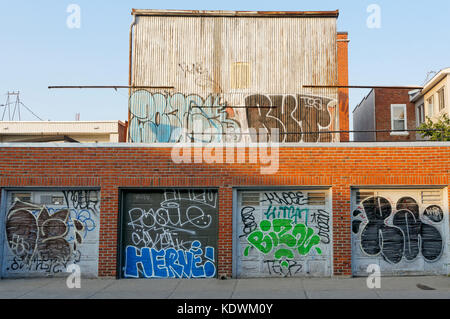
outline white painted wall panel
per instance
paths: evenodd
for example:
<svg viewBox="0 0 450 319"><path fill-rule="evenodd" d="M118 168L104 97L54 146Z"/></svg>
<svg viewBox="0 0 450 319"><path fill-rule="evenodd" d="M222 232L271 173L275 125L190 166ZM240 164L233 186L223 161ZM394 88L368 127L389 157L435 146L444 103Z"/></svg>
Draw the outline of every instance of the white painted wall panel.
<svg viewBox="0 0 450 319"><path fill-rule="evenodd" d="M6 192L6 211L2 212L3 244L1 256L1 276L6 278L17 277L69 276L66 270L68 265L77 264L80 268L82 277L98 277L98 264L100 216L100 192L96 190L32 191L24 189Z"/></svg>
<svg viewBox="0 0 450 319"><path fill-rule="evenodd" d="M238 278L265 277L279 277L302 276L321 277L332 276L332 217L330 207L331 199L328 191L298 190L269 190L265 191L238 191L238 205L235 214L234 255L236 268L235 272ZM315 198L319 194L319 203Z"/></svg>

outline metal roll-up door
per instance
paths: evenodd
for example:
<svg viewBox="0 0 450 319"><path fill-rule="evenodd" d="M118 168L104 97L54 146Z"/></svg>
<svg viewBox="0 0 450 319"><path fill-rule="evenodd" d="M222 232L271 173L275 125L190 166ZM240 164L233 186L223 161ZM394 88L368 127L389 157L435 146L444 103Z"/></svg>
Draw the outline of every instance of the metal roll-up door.
<svg viewBox="0 0 450 319"><path fill-rule="evenodd" d="M22 190L7 191L4 206L6 210L1 217L3 231L1 240L3 248L0 255L1 265L1 276L6 278L29 277L67 276L68 267L73 264L78 265L81 277L98 277L98 255L100 220L100 191L93 189L37 190L20 189Z"/></svg>
<svg viewBox="0 0 450 319"><path fill-rule="evenodd" d="M237 192L238 205L235 214L235 226L234 242L235 275L240 278L263 277L316 276L332 276L332 221L330 191L326 190L258 190L246 191Z"/></svg>
<svg viewBox="0 0 450 319"><path fill-rule="evenodd" d="M382 275L392 276L409 275L429 275L448 274L448 207L447 202L444 198L444 190L440 189L354 189L352 193L352 271L355 276L367 276L369 265L378 265Z"/></svg>
<svg viewBox="0 0 450 319"><path fill-rule="evenodd" d="M123 193L122 200L122 228L121 251L122 256L120 273L122 278L209 278L217 276L218 208L219 210L218 191L213 189L156 189L141 191L128 191Z"/></svg>

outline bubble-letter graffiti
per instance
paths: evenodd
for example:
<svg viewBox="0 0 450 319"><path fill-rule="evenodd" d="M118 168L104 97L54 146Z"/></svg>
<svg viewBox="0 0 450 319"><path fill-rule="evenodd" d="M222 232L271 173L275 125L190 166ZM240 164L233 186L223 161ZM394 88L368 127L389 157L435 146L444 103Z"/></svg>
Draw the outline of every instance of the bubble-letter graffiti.
<svg viewBox="0 0 450 319"><path fill-rule="evenodd" d="M444 250L443 243L444 243L442 235L436 227L442 222L441 213L442 209L436 205L426 208L422 215L420 215L420 209L416 200L411 197L403 197L398 200L395 206L387 199L380 196L368 198L361 202L362 206L355 210L353 215L357 217L364 216L367 221L362 227L362 220L354 220L352 225L354 234L360 234L361 244L361 249L366 255L374 257L380 256L389 263L396 264L404 260L411 262L418 258L422 258L427 262L433 262L439 260Z"/></svg>
<svg viewBox="0 0 450 319"><path fill-rule="evenodd" d="M323 253L319 247L314 247L320 242L320 238L311 227L301 224L292 225L292 219L274 219L273 221L267 220L261 221L259 228L248 235L247 240L249 244L244 251L244 256L248 256L251 248L256 249L265 255L272 253L276 260L280 260L282 267L289 268L289 260L294 258L296 252L300 255L308 255L313 247L319 255Z"/></svg>
<svg viewBox="0 0 450 319"><path fill-rule="evenodd" d="M124 222L126 229L125 235L123 277L130 278L211 278L216 276L216 248L218 200L218 194L217 190L199 189L182 190L172 189L157 190L147 193L128 193L125 200L127 212Z"/></svg>

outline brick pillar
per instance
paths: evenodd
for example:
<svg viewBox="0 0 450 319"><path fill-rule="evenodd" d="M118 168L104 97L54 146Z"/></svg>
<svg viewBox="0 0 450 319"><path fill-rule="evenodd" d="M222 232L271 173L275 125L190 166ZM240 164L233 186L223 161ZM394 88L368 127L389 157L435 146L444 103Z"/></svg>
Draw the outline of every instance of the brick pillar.
<svg viewBox="0 0 450 319"><path fill-rule="evenodd" d="M344 86L348 86L348 41L348 32L338 32L337 37L337 52L338 74L338 85ZM339 130L349 131L349 89L340 88L338 90L339 112ZM349 142L349 133L340 133L340 142Z"/></svg>
<svg viewBox="0 0 450 319"><path fill-rule="evenodd" d="M342 177L339 185L333 185L332 195L333 199L333 275L338 276L352 276L351 265L351 224L350 201L350 189L345 177Z"/></svg>
<svg viewBox="0 0 450 319"><path fill-rule="evenodd" d="M117 238L118 232L117 228L118 222L118 213L119 209L118 202L118 187L110 183L102 182L100 194L101 196L100 209L101 213L100 218L99 249L99 254L98 271L99 277L113 277L117 275L116 271L117 267Z"/></svg>
<svg viewBox="0 0 450 319"><path fill-rule="evenodd" d="M232 272L232 203L232 197L233 195L231 187L221 187L219 190L219 229L218 252L217 273L219 278L223 275L231 278Z"/></svg>

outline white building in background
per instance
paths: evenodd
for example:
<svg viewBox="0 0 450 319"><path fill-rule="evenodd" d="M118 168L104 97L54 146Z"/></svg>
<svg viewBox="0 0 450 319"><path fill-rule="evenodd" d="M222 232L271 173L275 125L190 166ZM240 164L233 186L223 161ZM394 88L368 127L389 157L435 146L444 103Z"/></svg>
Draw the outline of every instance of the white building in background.
<svg viewBox="0 0 450 319"><path fill-rule="evenodd" d="M5 121L0 123L0 143L22 143L45 142L63 142L96 143L114 143L126 141L126 123L119 121L24 121Z"/></svg>
<svg viewBox="0 0 450 319"><path fill-rule="evenodd" d="M435 121L444 114L447 114L450 118L450 68L446 68L437 73L432 79L425 84L422 90L410 92L411 102L415 103L416 117L416 121L417 127L425 121L428 116L433 121ZM418 139L420 136L418 133Z"/></svg>

